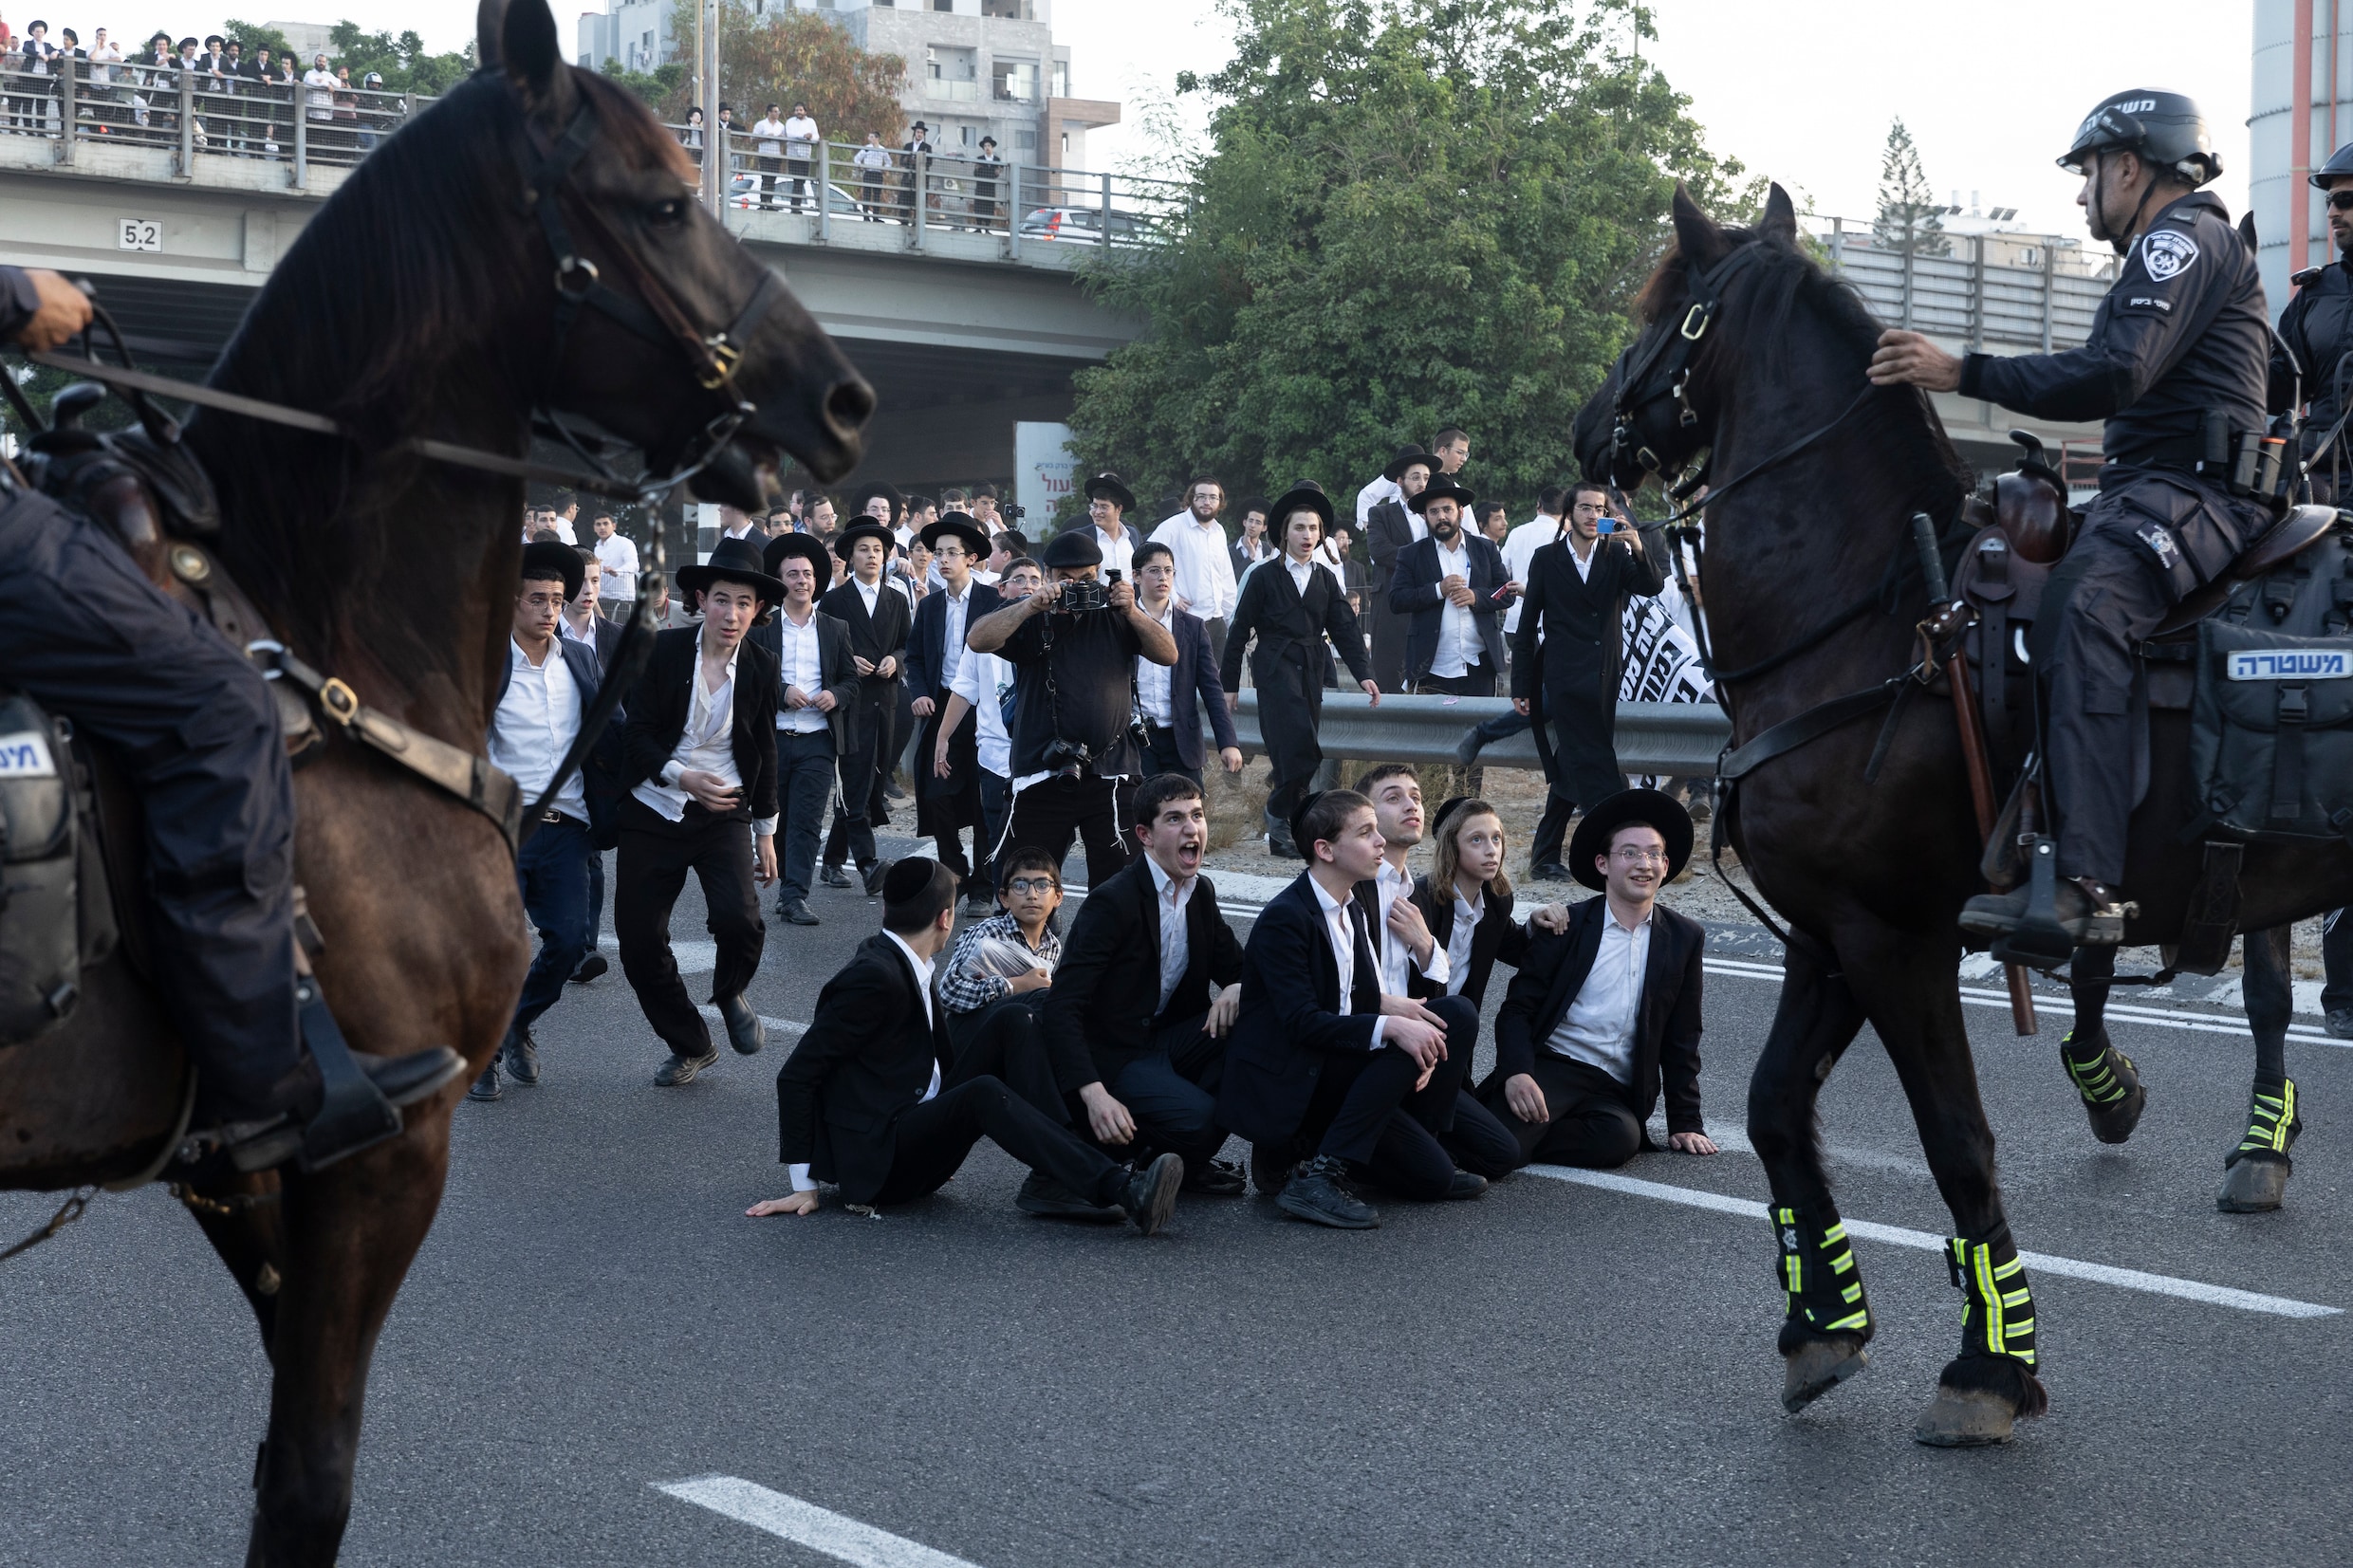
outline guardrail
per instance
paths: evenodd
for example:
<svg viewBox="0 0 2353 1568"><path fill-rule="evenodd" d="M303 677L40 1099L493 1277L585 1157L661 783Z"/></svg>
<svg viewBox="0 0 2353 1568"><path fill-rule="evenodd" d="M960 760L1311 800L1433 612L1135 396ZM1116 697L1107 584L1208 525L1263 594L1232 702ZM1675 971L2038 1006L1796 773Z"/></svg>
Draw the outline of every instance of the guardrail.
<svg viewBox="0 0 2353 1568"><path fill-rule="evenodd" d="M1450 764L1466 731L1483 721L1511 713L1511 702L1502 698L1450 698L1429 695L1382 695L1377 708L1362 691L1326 691L1318 735L1325 755L1354 761L1392 761L1419 765ZM1709 778L1731 733L1729 719L1715 704L1620 703L1614 738L1620 763L1626 772ZM1479 766L1535 769L1539 766L1531 733L1523 730L1483 748ZM1235 720L1238 738L1246 748L1263 749L1255 691L1244 690Z"/></svg>

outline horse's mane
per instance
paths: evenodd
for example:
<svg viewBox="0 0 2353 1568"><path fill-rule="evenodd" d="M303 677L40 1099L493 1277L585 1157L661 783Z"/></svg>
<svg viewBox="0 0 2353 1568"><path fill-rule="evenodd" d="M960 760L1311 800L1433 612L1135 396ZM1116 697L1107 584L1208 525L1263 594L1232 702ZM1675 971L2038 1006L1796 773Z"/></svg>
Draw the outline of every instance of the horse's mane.
<svg viewBox="0 0 2353 1568"><path fill-rule="evenodd" d="M1883 329L1856 288L1828 271L1803 250L1748 227L1726 227L1721 231L1730 248L1754 247L1754 258L1727 281L1724 304L1711 327L1717 350L1747 360L1753 356L1783 358L1783 343L1802 311L1826 325L1840 358L1854 360L1858 382ZM1951 480L1954 506L1974 485L1974 476L1946 434L1925 393L1910 387L1886 388L1867 400L1853 421L1856 430L1870 428L1880 441L1894 443L1891 454L1905 470L1927 470ZM1688 264L1678 245L1670 247L1636 298L1637 316L1648 327L1679 304L1688 292Z"/></svg>
<svg viewBox="0 0 2353 1568"><path fill-rule="evenodd" d="M332 415L359 439L318 437L234 415L199 415L189 434L221 489L230 527L222 545L239 580L287 631L327 655L349 636L392 669L434 670L478 629L454 625L452 610L499 535L483 524L485 501L510 533L520 496L512 483L443 475L466 506L409 508L397 518L360 504L361 488L394 495L402 484L384 450L454 415L476 422L434 433L492 450L518 450L522 420L492 426L485 414L528 405L548 315L537 225L521 219L523 110L515 93L494 74L476 73L371 151L303 229L253 302L210 378L213 386ZM572 71L569 82L596 107L602 140L632 167L665 163L693 177L683 153L635 96L587 72Z"/></svg>

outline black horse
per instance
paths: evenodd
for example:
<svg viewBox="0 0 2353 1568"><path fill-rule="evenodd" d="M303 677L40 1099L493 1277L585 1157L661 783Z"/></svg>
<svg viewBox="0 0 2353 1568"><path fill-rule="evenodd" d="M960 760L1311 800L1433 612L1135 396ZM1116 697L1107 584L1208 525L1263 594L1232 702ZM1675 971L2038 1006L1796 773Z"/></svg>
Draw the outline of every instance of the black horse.
<svg viewBox="0 0 2353 1568"><path fill-rule="evenodd" d="M349 683L361 702L439 740L480 752L512 622L524 486L414 455L412 437L523 454L535 405L587 418L644 451L658 474L726 444L694 483L702 496L752 507L787 452L829 481L854 465L873 395L819 327L693 196L693 166L636 97L565 63L547 0L483 0L477 73L375 151L306 227L256 300L211 378L216 388L333 416L358 439L296 432L232 414L202 413L186 437L217 486L224 524L215 553L297 657ZM347 1522L368 1365L379 1330L439 1204L455 1087L408 1110L403 1134L314 1174L267 1174L184 1194L252 1306L275 1374L248 1563L329 1565ZM355 1049L388 1056L446 1042L476 1072L503 1038L528 954L510 852L491 821L339 733L297 776L297 874L324 943L316 968ZM138 1177L173 1143L190 1076L166 1004L118 956L86 978L82 1007L55 1031L0 1055L0 1186L48 1189ZM729 326L731 375L714 378L710 341ZM610 290L569 323L561 293ZM529 198L552 191L558 226ZM559 266L567 230L577 264Z"/></svg>
<svg viewBox="0 0 2353 1568"><path fill-rule="evenodd" d="M1890 1052L1956 1232L1946 1252L1966 1308L1962 1353L1947 1365L1916 1435L1941 1446L2003 1441L2018 1417L2044 1410L2029 1285L2010 1239L1957 993L1960 905L1979 888L1980 839L1951 707L1920 701L1897 713L1874 784L1864 778L1889 710L1880 706L1757 767L1740 782L1725 828L1755 883L1792 927L1778 1012L1751 1085L1748 1132L1768 1171L1788 1308L1777 1346L1788 1362L1784 1404L1794 1411L1862 1369L1875 1323L1823 1169L1815 1105L1820 1087L1866 1020ZM1708 471L1724 498L1710 502L1705 591L1715 660L1725 671L1736 745L1836 695L1878 686L1916 664L1926 594L1907 527L1916 512L1951 526L1973 484L1923 394L1912 388L1865 389L1864 370L1881 329L1855 294L1805 253L1789 198L1776 186L1755 229L1719 228L1678 190L1674 206L1675 244L1642 292L1637 355L1691 323L1695 292L1721 291L1681 389L1691 415L1659 439L1655 455L1670 473L1708 450ZM2127 943L2174 941L2200 874L2199 852L2177 838L2195 812L2184 714L2151 714L2149 794L2132 818L2126 883L2140 905ZM2353 850L2343 844L2247 846L2241 928L2263 932L2353 899ZM1615 376L1580 415L1577 449L1587 473L1603 471L1618 392ZM1807 631L1878 588L1880 604L1816 641ZM1828 433L1735 487L1729 482L1824 426ZM2087 1027L2096 1027L2100 986L2079 999ZM2278 951L2250 938L2251 969Z"/></svg>

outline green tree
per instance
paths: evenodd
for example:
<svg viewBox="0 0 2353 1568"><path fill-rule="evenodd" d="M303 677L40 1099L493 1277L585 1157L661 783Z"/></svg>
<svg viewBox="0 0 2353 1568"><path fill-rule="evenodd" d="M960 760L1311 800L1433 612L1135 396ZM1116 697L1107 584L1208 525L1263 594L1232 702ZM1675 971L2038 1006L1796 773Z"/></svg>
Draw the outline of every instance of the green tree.
<svg viewBox="0 0 2353 1568"><path fill-rule="evenodd" d="M273 60L292 54L291 46L280 30L274 28L232 19L224 23L222 30L225 39L233 39L240 44L244 59L250 61L256 59L256 50L266 46L271 50Z"/></svg>
<svg viewBox="0 0 2353 1568"><path fill-rule="evenodd" d="M1678 178L1716 211L1733 211L1739 165L1711 157L1681 96L1623 43L1650 33L1645 9L1621 0L1222 0L1239 33L1232 63L1207 82L1179 77L1179 90L1215 93L1210 150L1195 163L1192 211L1143 251L1107 254L1087 274L1101 300L1147 323L1144 336L1077 377L1073 447L1084 465L1119 470L1140 493L1174 491L1194 470L1217 471L1235 494L1317 478L1345 503L1399 444L1457 424L1473 435L1472 486L1485 496L1519 500L1573 475L1572 417L1631 333L1629 301L1668 242L1667 205Z"/></svg>
<svg viewBox="0 0 2353 1568"><path fill-rule="evenodd" d="M602 71L606 77L638 95L658 112L665 111L673 98L687 91L692 68L688 61L678 60L658 65L650 73L624 67L617 57L607 57Z"/></svg>
<svg viewBox="0 0 2353 1568"><path fill-rule="evenodd" d="M719 9L719 98L734 106L733 121L740 133L755 121L768 102L777 102L788 113L793 102L805 102L827 141L860 143L870 129L895 146L902 121L898 99L906 79L906 64L899 56L863 51L846 31L814 11L777 9L757 16L740 0L722 0ZM681 123L695 100L691 65L655 104L665 122ZM683 6L672 10L673 52L684 62L695 59L695 13Z"/></svg>
<svg viewBox="0 0 2353 1568"><path fill-rule="evenodd" d="M437 54L428 53L420 35L412 29L395 35L388 31L366 32L349 20L337 23L330 32L330 57L334 64L349 66L355 83L361 81L369 70L383 76L385 90L439 96L473 70L473 44L470 41L462 51Z"/></svg>
<svg viewBox="0 0 2353 1568"><path fill-rule="evenodd" d="M1899 116L1893 120L1883 153L1873 237L1877 248L1922 255L1942 256L1951 254L1951 240L1942 231L1943 204L1936 202L1921 166L1917 145Z"/></svg>

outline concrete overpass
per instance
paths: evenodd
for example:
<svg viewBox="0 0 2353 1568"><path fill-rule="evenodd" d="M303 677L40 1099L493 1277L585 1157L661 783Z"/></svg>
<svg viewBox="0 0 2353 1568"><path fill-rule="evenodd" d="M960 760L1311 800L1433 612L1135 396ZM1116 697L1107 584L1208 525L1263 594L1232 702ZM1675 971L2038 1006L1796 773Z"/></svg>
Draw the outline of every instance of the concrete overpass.
<svg viewBox="0 0 2353 1568"><path fill-rule="evenodd" d="M1011 235L729 208L724 221L776 270L874 384L881 400L864 470L903 484L930 486L1011 476L1013 422L1064 419L1072 406L1071 374L1136 336L1140 326L1097 305L1077 283L1077 269L1096 247ZM0 133L0 263L53 267L92 281L143 360L184 374L210 363L296 235L350 171L328 163L238 157L106 138L76 140Z"/></svg>

